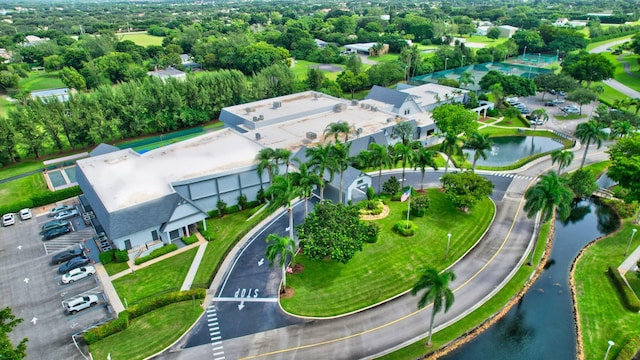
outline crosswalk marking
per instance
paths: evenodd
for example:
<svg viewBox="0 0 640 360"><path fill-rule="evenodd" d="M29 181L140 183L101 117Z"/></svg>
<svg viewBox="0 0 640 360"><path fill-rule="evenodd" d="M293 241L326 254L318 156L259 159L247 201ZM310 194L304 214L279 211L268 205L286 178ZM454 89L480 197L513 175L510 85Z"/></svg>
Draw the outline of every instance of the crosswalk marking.
<svg viewBox="0 0 640 360"><path fill-rule="evenodd" d="M516 173L494 173L496 172L492 173L489 175L501 177L505 177L523 180L533 180L536 178L534 177L529 176L514 174Z"/></svg>
<svg viewBox="0 0 640 360"><path fill-rule="evenodd" d="M217 317L217 311L216 306L212 304L206 309L207 315L207 320L210 334L211 338L211 342L214 360L224 360L224 350L222 344L221 337L221 333Z"/></svg>

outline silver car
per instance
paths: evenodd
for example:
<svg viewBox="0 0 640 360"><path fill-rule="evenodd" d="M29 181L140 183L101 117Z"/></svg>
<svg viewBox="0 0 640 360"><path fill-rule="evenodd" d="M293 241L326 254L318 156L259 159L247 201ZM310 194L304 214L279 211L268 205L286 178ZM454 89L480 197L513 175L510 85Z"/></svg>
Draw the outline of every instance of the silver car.
<svg viewBox="0 0 640 360"><path fill-rule="evenodd" d="M85 296L78 297L62 303L66 311L70 314L74 314L80 311L94 306L98 304L98 297L95 295L83 295Z"/></svg>

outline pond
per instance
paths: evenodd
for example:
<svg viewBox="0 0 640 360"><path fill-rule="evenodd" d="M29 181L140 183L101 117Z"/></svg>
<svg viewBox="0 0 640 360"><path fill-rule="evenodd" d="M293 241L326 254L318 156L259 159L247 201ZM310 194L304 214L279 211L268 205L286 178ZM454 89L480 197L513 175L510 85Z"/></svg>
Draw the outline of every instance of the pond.
<svg viewBox="0 0 640 360"><path fill-rule="evenodd" d="M449 360L478 359L572 359L576 359L576 341L575 324L572 312L573 308L568 281L570 265L577 254L586 244L601 235L610 233L619 227L620 221L610 208L592 200L585 200L573 204L571 215L566 222L556 221L555 237L551 255L542 274L517 305L512 308L503 318L476 338L448 355L441 358Z"/></svg>
<svg viewBox="0 0 640 360"><path fill-rule="evenodd" d="M521 159L537 154L553 151L564 147L560 141L552 138L537 136L505 136L501 137L493 137L490 139L493 144L492 149L486 152L487 159L478 158L477 165L484 166L506 166L514 163ZM471 163L475 152L473 150L463 150L466 157Z"/></svg>

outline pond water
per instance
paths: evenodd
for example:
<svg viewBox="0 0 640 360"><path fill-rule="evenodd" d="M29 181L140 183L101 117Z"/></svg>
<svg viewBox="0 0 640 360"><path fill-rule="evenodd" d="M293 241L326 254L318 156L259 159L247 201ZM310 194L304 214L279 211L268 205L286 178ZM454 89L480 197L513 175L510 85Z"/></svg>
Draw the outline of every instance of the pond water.
<svg viewBox="0 0 640 360"><path fill-rule="evenodd" d="M503 318L476 338L442 359L452 360L481 359L517 359L521 360L556 359L576 359L576 340L575 325L572 312L573 308L568 281L570 265L577 254L587 243L601 235L610 233L619 227L620 221L611 209L593 200L585 200L574 203L568 221L556 221L555 236L551 255L543 273L517 305L512 308Z"/></svg>
<svg viewBox="0 0 640 360"><path fill-rule="evenodd" d="M532 136L506 136L502 137L492 137L491 141L493 145L491 150L486 152L487 159L479 158L475 164L485 166L506 166L514 163L521 159L537 154L551 151L563 148L563 144L557 140L548 137ZM468 150L464 150L464 154L471 163L476 151Z"/></svg>

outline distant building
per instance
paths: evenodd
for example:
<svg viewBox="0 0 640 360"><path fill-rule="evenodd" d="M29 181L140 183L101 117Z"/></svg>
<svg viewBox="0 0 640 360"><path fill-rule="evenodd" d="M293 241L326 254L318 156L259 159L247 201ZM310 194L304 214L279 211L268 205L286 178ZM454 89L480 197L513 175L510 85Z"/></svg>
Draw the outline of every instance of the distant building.
<svg viewBox="0 0 640 360"><path fill-rule="evenodd" d="M11 57L12 57L12 53L3 48L0 48L0 60L1 58L0 62L6 62L10 61Z"/></svg>
<svg viewBox="0 0 640 360"><path fill-rule="evenodd" d="M198 63L194 62L192 57L188 54L181 54L180 56L181 60L181 64L185 69L196 70L201 70L202 66Z"/></svg>
<svg viewBox="0 0 640 360"><path fill-rule="evenodd" d="M164 81L169 78L174 78L182 81L186 79L186 73L177 69L170 67L169 68L152 71L151 71L147 73L148 75L153 77L157 77Z"/></svg>
<svg viewBox="0 0 640 360"><path fill-rule="evenodd" d="M369 56L374 55L373 47L378 43L374 42L370 42L368 43L362 43L348 44L344 46L346 54L360 54ZM383 44L383 48L376 54L379 55L388 53L389 49L389 44Z"/></svg>
<svg viewBox="0 0 640 360"><path fill-rule="evenodd" d="M41 38L37 36L31 35L27 35L25 38L25 42L24 40L21 44L24 46L31 46L42 43L49 40L48 38Z"/></svg>
<svg viewBox="0 0 640 360"><path fill-rule="evenodd" d="M67 88L60 88L56 89L51 89L35 91L31 92L31 99L40 99L44 101L48 99L56 99L60 102L64 102L68 101L71 90Z"/></svg>
<svg viewBox="0 0 640 360"><path fill-rule="evenodd" d="M561 26L566 26L570 23L569 22L568 18L558 18L553 24L554 26L558 26L563 27Z"/></svg>
<svg viewBox="0 0 640 360"><path fill-rule="evenodd" d="M500 31L501 33L500 37L503 38L511 38L519 28L508 25L501 25L497 27Z"/></svg>

